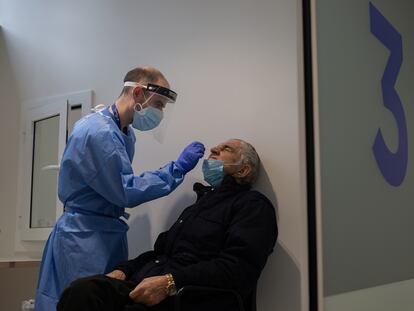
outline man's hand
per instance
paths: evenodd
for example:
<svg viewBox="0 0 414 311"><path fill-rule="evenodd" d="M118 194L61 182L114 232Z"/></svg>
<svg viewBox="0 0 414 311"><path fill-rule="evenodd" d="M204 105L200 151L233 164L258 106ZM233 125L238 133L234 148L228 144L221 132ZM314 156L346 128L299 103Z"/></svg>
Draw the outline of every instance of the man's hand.
<svg viewBox="0 0 414 311"><path fill-rule="evenodd" d="M120 270L115 270L107 274L106 275L106 276L116 279L121 280L125 280L126 278L126 276L124 272Z"/></svg>
<svg viewBox="0 0 414 311"><path fill-rule="evenodd" d="M204 156L205 149L204 145L200 142L194 141L185 148L180 155L178 159L175 163L178 168L185 174L192 170L197 164L200 158Z"/></svg>
<svg viewBox="0 0 414 311"><path fill-rule="evenodd" d="M139 283L133 291L129 293L130 298L136 302L141 303L147 306L153 306L159 303L167 297L166 288L168 283L167 278L164 274L163 276L157 276L146 278Z"/></svg>

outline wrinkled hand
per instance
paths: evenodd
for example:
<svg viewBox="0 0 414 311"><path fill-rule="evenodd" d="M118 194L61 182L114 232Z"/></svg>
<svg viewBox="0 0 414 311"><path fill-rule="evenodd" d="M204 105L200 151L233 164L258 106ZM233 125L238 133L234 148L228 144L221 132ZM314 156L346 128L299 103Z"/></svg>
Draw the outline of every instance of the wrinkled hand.
<svg viewBox="0 0 414 311"><path fill-rule="evenodd" d="M178 159L175 163L183 172L185 174L193 169L197 164L200 158L204 156L205 149L204 145L200 142L194 141L185 148L182 152Z"/></svg>
<svg viewBox="0 0 414 311"><path fill-rule="evenodd" d="M166 276L157 276L146 278L139 283L129 294L129 297L136 302L143 304L147 306L153 306L159 303L167 297L166 289L168 282Z"/></svg>
<svg viewBox="0 0 414 311"><path fill-rule="evenodd" d="M107 274L106 275L106 276L116 279L121 280L125 280L126 278L126 276L124 272L120 270L115 270Z"/></svg>

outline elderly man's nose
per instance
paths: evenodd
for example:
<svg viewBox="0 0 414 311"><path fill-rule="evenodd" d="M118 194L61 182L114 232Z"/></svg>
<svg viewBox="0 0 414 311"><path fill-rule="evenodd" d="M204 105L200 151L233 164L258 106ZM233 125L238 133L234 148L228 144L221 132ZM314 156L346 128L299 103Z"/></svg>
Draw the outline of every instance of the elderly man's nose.
<svg viewBox="0 0 414 311"><path fill-rule="evenodd" d="M216 154L220 153L219 152L219 148L216 146L214 147L213 147L210 149L211 153Z"/></svg>

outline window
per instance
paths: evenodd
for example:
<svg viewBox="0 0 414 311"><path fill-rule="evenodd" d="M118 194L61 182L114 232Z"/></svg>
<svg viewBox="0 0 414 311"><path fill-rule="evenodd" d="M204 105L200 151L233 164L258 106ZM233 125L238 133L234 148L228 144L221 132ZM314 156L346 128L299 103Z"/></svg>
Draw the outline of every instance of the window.
<svg viewBox="0 0 414 311"><path fill-rule="evenodd" d="M57 186L59 165L67 140L71 133L76 122L91 111L91 105L92 91L86 91L42 100L35 103L34 107L24 112L25 119L23 133L24 137L23 142L24 153L22 159L22 183L21 204L18 215L21 240L46 240L57 218L63 213L63 207L57 196Z"/></svg>

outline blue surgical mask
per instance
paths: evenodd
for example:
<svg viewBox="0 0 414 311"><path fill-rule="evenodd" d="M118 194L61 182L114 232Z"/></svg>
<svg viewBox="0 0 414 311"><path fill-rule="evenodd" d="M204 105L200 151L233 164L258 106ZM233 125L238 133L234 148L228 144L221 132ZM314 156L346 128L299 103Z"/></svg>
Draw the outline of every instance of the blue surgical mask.
<svg viewBox="0 0 414 311"><path fill-rule="evenodd" d="M135 129L137 129L141 131L147 131L153 129L158 126L163 118L163 112L160 110L156 108L149 106L139 111L135 111L133 120L132 125Z"/></svg>
<svg viewBox="0 0 414 311"><path fill-rule="evenodd" d="M224 162L220 160L212 160L204 159L202 167L202 171L204 176L204 180L211 185L211 186L216 187L220 186L224 177Z"/></svg>

